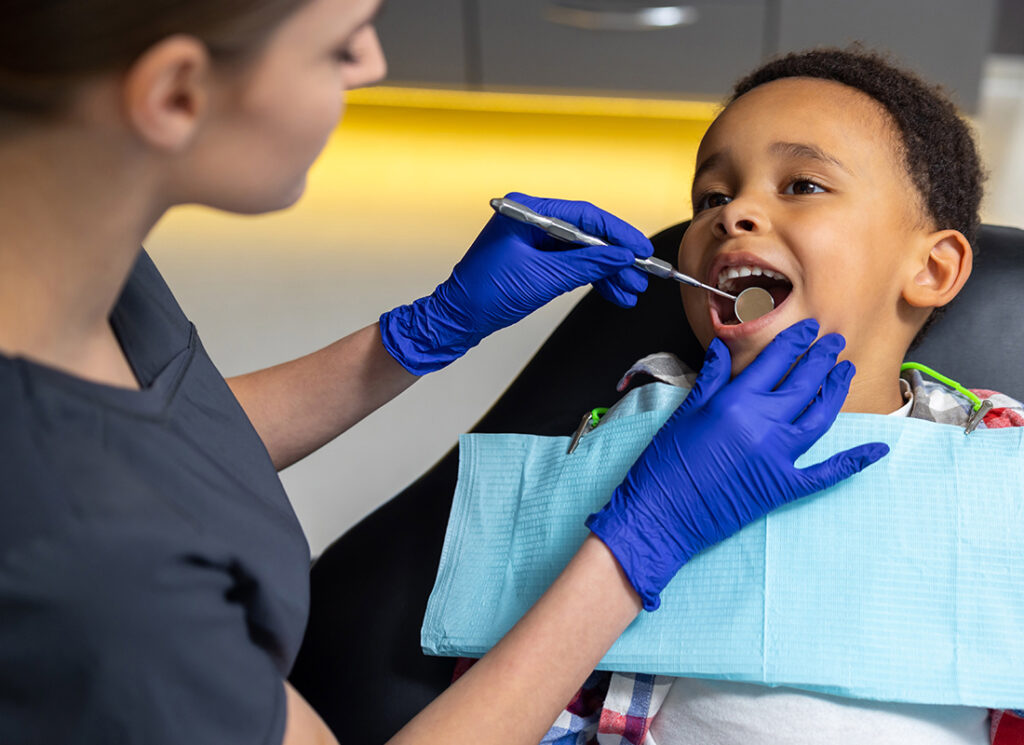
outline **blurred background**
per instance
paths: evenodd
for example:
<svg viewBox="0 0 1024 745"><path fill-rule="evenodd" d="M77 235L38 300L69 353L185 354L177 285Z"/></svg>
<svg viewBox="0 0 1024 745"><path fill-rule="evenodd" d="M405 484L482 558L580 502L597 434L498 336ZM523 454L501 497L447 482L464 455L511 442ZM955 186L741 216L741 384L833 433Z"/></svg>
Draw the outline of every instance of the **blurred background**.
<svg viewBox="0 0 1024 745"><path fill-rule="evenodd" d="M668 0L387 0L377 25L391 67L383 87L350 93L346 115L310 174L307 194L287 212L241 218L190 206L169 213L146 244L225 377L301 356L371 322L385 310L429 293L447 274L491 214L488 199L512 191L593 201L651 234L689 217L689 188L697 144L733 81L768 57L789 50L862 41L948 88L977 131L990 176L983 216L987 223L1024 226L1024 0L696 0L675 5ZM281 473L315 556L344 531L429 468L483 414L581 295L579 290L490 339L448 369L426 377L405 394L327 447Z"/></svg>

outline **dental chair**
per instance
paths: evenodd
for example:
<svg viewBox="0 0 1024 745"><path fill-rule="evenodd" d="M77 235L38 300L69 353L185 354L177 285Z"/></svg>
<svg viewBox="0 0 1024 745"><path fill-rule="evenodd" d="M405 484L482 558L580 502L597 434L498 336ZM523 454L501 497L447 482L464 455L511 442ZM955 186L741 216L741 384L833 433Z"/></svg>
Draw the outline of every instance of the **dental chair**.
<svg viewBox="0 0 1024 745"><path fill-rule="evenodd" d="M423 656L419 641L420 627L440 556L457 473L457 448L453 448L426 474L344 534L321 555L311 570L311 615L304 642L290 679L343 743L383 743L447 687L453 673L453 659ZM635 360L656 351L672 351L696 370L704 353L684 318L677 284L654 279L634 309L620 309L591 291L576 305L473 431L524 433L555 436L572 434L583 412L618 400L615 384ZM983 225L977 246L974 273L964 290L907 358L934 368L970 388L983 386L1024 400L1024 314L1019 296L1024 284L1024 230ZM656 256L674 263L686 222L652 237Z"/></svg>

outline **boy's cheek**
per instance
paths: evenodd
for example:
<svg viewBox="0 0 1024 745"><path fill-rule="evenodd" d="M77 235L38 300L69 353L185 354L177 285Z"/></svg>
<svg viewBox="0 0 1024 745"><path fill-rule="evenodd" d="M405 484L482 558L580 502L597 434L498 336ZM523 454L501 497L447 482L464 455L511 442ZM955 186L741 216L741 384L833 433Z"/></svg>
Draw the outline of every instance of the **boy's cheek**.
<svg viewBox="0 0 1024 745"><path fill-rule="evenodd" d="M697 276L699 261L699 251L692 246L688 246L687 236L685 233L678 250L676 265L681 271L702 281L705 278Z"/></svg>
<svg viewBox="0 0 1024 745"><path fill-rule="evenodd" d="M714 337L706 300L698 295L704 291L680 285L681 298L685 317L690 327L701 344L706 349Z"/></svg>

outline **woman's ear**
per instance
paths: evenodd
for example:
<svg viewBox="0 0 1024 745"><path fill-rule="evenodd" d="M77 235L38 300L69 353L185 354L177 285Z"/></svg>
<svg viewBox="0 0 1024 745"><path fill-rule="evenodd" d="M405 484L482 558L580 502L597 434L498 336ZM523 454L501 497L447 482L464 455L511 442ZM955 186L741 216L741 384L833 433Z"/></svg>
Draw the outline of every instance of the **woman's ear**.
<svg viewBox="0 0 1024 745"><path fill-rule="evenodd" d="M961 232L954 230L944 230L928 234L925 238L916 272L904 285L902 297L912 307L931 308L944 306L957 295L971 274L973 263L973 252L969 243Z"/></svg>
<svg viewBox="0 0 1024 745"><path fill-rule="evenodd" d="M143 141L159 149L178 151L189 145L205 110L209 94L207 90L210 67L209 55L204 45L196 38L184 35L175 35L167 38L147 50L132 66L125 75L122 86L124 106L130 126Z"/></svg>

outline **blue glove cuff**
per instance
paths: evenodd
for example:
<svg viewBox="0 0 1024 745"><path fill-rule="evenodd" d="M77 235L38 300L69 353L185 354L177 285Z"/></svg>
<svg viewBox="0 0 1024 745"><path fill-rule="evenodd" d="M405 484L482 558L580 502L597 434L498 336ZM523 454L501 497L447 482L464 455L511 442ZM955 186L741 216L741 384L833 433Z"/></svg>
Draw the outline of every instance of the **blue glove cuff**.
<svg viewBox="0 0 1024 745"><path fill-rule="evenodd" d="M378 323L384 348L410 373L419 376L444 368L480 342L483 336L467 333L463 328L448 321L444 315L430 311L431 304L435 302L434 296L428 296L406 305L400 306L381 315Z"/></svg>
<svg viewBox="0 0 1024 745"><path fill-rule="evenodd" d="M624 522L621 517L611 510L611 503L599 512L591 514L584 523L608 548L616 558L634 589L638 593L645 611L654 611L660 607L660 592L675 573L673 569L669 571L665 580L661 582L651 576L665 574L657 571L656 562L651 561L652 557L657 556L657 549L653 550L645 535L638 534L629 523Z"/></svg>

